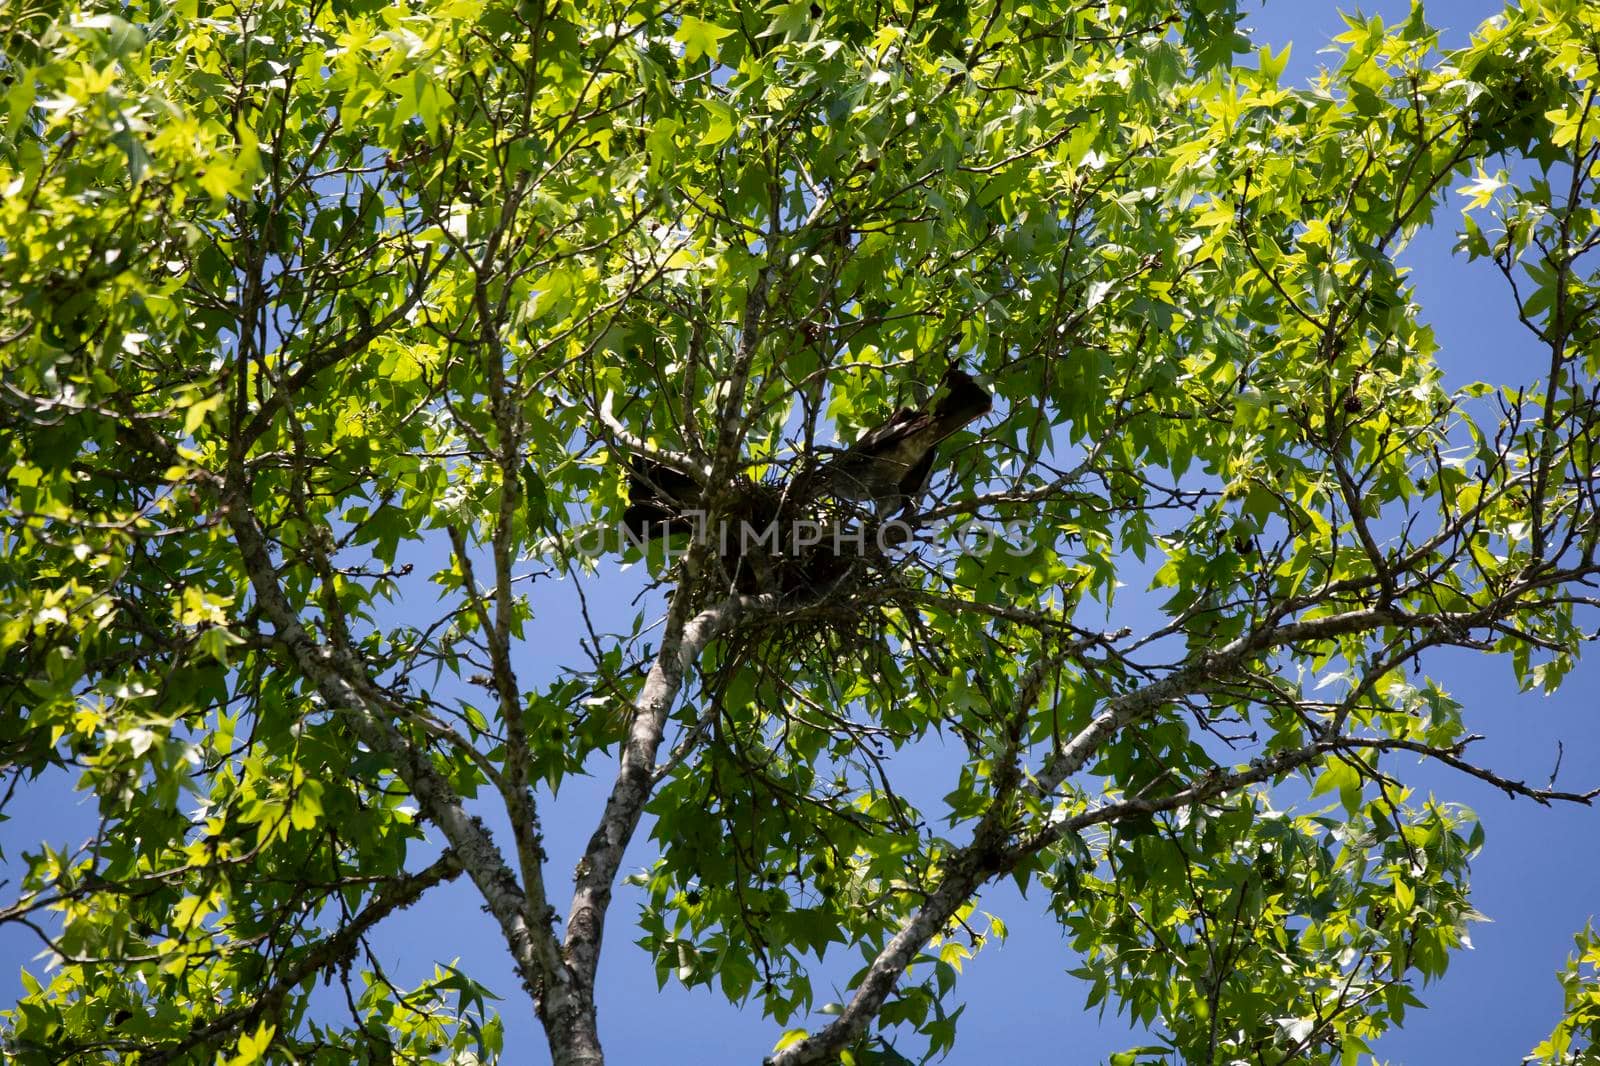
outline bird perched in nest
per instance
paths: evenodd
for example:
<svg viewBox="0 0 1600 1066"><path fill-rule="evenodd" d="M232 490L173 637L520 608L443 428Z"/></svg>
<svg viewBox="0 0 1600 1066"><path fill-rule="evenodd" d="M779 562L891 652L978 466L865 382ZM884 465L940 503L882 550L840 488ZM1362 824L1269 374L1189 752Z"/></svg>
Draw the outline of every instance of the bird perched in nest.
<svg viewBox="0 0 1600 1066"><path fill-rule="evenodd" d="M803 506L825 493L852 502L871 502L880 516L911 507L927 488L940 443L993 408L991 395L958 367L946 371L932 400L921 409L899 408L887 421L870 430L851 446L834 454L795 484L799 491L786 494L790 504ZM635 456L629 460L628 506L622 515L625 528L640 540L696 530L694 518L703 501L703 485L693 476L656 460ZM778 496L769 486L753 486L734 503L740 518L768 520L776 517Z"/></svg>
<svg viewBox="0 0 1600 1066"><path fill-rule="evenodd" d="M870 430L847 449L825 461L815 475L817 488L853 502L871 502L880 516L911 507L927 488L939 443L992 409L992 396L963 371L953 367L946 372L932 401L922 409L900 408L884 423Z"/></svg>

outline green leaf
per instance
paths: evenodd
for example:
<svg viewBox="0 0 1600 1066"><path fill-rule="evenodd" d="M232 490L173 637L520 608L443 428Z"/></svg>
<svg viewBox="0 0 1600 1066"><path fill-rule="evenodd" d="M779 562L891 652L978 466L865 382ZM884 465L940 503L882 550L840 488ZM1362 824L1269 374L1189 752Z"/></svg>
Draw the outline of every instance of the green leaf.
<svg viewBox="0 0 1600 1066"><path fill-rule="evenodd" d="M809 1034L808 1030L800 1028L794 1028L785 1031L773 1047L774 1053L782 1051L806 1038Z"/></svg>
<svg viewBox="0 0 1600 1066"><path fill-rule="evenodd" d="M673 39L684 44L686 61L691 63L705 55L715 62L718 52L718 42L733 33L733 30L702 20L694 15L684 15Z"/></svg>

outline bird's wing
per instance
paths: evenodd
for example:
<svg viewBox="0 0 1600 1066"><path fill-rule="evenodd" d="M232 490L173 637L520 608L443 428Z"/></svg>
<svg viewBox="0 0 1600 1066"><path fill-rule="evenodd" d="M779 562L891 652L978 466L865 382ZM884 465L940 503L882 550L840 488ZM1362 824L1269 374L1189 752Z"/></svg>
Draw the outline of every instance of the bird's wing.
<svg viewBox="0 0 1600 1066"><path fill-rule="evenodd" d="M923 438L929 429L933 429L930 448L970 422L991 410L993 397L960 368L950 368L942 378L939 391L931 404L921 410L904 407L897 409L888 420L871 429L849 448L850 452L873 454L886 450L911 437Z"/></svg>
<svg viewBox="0 0 1600 1066"><path fill-rule="evenodd" d="M926 416L913 409L903 407L896 410L887 421L872 428L853 444L848 450L854 452L872 453L900 439L916 429L914 423Z"/></svg>
<svg viewBox="0 0 1600 1066"><path fill-rule="evenodd" d="M937 453L936 447L930 447L925 451L920 459L909 468L899 484L901 494L907 501L907 507L911 507L911 502L922 496L928 487Z"/></svg>
<svg viewBox="0 0 1600 1066"><path fill-rule="evenodd" d="M832 491L851 499L874 499L880 508L898 499L908 499L921 494L930 478L939 443L992 408L991 395L961 370L953 368L945 374L935 399L921 410L900 408L886 421L868 431L857 442L825 464Z"/></svg>
<svg viewBox="0 0 1600 1066"><path fill-rule="evenodd" d="M898 483L901 494L909 500L921 496L929 483L939 443L993 408L991 395L961 370L953 368L942 379L940 392L926 413L917 416L914 425L909 423L897 449L897 457L906 467Z"/></svg>

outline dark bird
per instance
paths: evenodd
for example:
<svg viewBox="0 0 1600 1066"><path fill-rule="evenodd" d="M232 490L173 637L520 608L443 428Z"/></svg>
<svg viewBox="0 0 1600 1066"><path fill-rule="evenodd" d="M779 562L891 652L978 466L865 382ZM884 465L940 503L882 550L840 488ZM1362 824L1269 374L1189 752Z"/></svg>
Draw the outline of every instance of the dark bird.
<svg viewBox="0 0 1600 1066"><path fill-rule="evenodd" d="M623 525L636 541L643 542L682 533L704 538L710 544L729 583L741 592L752 593L772 591L774 534L779 514L781 487L739 478L724 499L719 529L708 528L703 487L697 478L656 460L636 457L629 459L628 481L629 503L623 514Z"/></svg>
<svg viewBox="0 0 1600 1066"><path fill-rule="evenodd" d="M702 493L701 484L693 477L658 461L635 456L629 459L628 486L629 505L623 512L624 527L637 539L644 540L680 532L694 532L696 525L690 513L699 509Z"/></svg>
<svg viewBox="0 0 1600 1066"><path fill-rule="evenodd" d="M953 367L945 374L932 401L922 409L900 408L847 449L830 457L795 486L797 492L779 492L775 487L746 484L733 495L724 522L746 521L759 528L778 518L780 500L785 499L804 512L820 493L856 502L872 502L881 516L911 505L927 488L939 443L992 409L992 396L962 370ZM628 463L628 505L623 514L624 527L640 541L681 533L696 533L705 519L703 486L695 476L651 458L633 456Z"/></svg>
<svg viewBox="0 0 1600 1066"><path fill-rule="evenodd" d="M884 423L870 430L853 445L824 463L818 473L822 490L854 502L872 502L880 516L912 506L928 485L939 443L992 409L992 396L963 371L952 367L944 376L932 402L922 409L900 408Z"/></svg>

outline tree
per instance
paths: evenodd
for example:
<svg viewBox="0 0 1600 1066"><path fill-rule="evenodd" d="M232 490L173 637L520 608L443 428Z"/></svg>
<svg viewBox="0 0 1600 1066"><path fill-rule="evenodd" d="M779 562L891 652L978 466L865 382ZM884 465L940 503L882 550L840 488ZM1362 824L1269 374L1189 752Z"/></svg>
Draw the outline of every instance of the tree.
<svg viewBox="0 0 1600 1066"><path fill-rule="evenodd" d="M1085 957L1085 988L1153 1033L1140 1062L1350 1062L1411 1006L1474 919L1465 875L1482 837L1466 809L1413 795L1400 775L1419 755L1542 803L1593 798L1506 779L1473 759L1463 707L1423 670L1433 648L1505 654L1525 686L1555 687L1571 668L1596 599L1596 294L1599 12L1578 2L1527 2L1446 55L1418 10L1399 27L1352 18L1337 69L1303 91L1279 84L1285 55L1246 62L1231 2L642 4L456 0L58 5L7 8L0 156L3 754L10 794L42 774L68 772L98 799L101 830L83 851L7 854L20 877L0 916L44 936L63 963L5 1016L4 1048L15 1061L474 1061L500 1050L481 984L454 967L405 990L358 950L369 930L448 880L468 879L497 923L533 1011L558 1065L602 1062L594 978L627 848L650 818L654 839L638 930L664 978L712 985L775 1020L772 1064L901 1062L896 1046L951 1047L961 961L1005 927L976 908L983 887L1004 877L1042 893ZM1547 364L1451 396L1396 253L1466 183L1461 254L1494 261ZM943 443L932 485L894 538L869 507L790 490L830 455L960 364L996 395L996 412ZM639 469L693 475L709 527L758 514L846 530L856 546L725 549L708 537L628 544L614 534ZM554 669L540 603L557 573L582 586L619 557L647 561L662 611L619 633L589 632ZM614 778L569 898L545 855L539 810L576 773L598 765ZM893 755L938 735L967 749L939 810L912 808ZM831 945L862 955L844 1002L820 1016L807 968ZM1574 961L1568 1022L1539 1053L1570 1062L1593 1030ZM1098 624L1124 584L1148 591L1162 621L1144 631ZM1326 800L1282 810L1294 781Z"/></svg>

